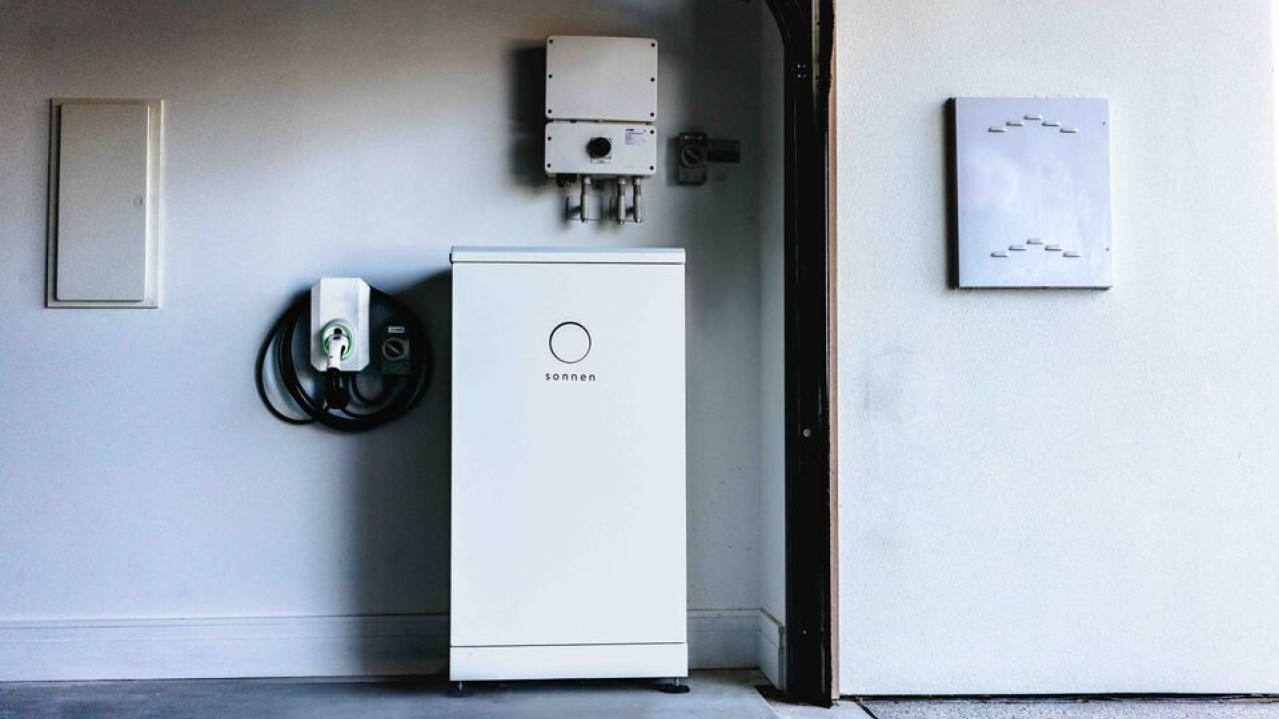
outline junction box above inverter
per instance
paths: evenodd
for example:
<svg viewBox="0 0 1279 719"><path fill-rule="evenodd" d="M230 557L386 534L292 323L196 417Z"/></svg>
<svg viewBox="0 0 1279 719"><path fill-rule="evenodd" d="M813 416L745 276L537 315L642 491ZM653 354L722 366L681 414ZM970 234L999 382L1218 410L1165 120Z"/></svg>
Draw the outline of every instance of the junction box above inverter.
<svg viewBox="0 0 1279 719"><path fill-rule="evenodd" d="M558 35L547 38L546 116L548 120L606 121L617 122L654 122L657 114L657 41L650 38L577 36Z"/></svg>

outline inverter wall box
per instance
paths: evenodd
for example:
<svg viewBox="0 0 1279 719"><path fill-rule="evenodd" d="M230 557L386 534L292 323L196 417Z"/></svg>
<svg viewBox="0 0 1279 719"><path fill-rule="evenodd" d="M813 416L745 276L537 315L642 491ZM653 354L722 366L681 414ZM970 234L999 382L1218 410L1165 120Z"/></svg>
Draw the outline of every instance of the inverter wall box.
<svg viewBox="0 0 1279 719"><path fill-rule="evenodd" d="M452 681L562 678L681 677L687 676L684 251L680 249L453 248L451 645L449 674Z"/></svg>

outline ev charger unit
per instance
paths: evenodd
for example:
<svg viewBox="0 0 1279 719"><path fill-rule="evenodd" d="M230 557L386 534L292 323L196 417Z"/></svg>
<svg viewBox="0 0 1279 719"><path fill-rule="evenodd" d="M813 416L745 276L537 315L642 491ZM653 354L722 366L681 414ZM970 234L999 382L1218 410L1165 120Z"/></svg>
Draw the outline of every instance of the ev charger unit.
<svg viewBox="0 0 1279 719"><path fill-rule="evenodd" d="M370 287L360 278L321 278L310 291L311 325L314 330L311 343L311 364L317 371L324 372L331 368L341 371L359 371L368 366Z"/></svg>
<svg viewBox="0 0 1279 719"><path fill-rule="evenodd" d="M454 247L453 252L451 616L450 679L461 692L465 681L574 678L668 678L667 691L685 691L688 665L686 635L685 360L684 251L680 249L555 249Z"/></svg>
<svg viewBox="0 0 1279 719"><path fill-rule="evenodd" d="M423 399L429 384L432 366L427 329L404 302L367 284L362 278L324 277L295 298L266 334L255 362L255 382L260 401L274 418L291 425L316 424L340 432L360 432L374 429L405 415ZM299 363L297 357L305 354L309 362Z"/></svg>

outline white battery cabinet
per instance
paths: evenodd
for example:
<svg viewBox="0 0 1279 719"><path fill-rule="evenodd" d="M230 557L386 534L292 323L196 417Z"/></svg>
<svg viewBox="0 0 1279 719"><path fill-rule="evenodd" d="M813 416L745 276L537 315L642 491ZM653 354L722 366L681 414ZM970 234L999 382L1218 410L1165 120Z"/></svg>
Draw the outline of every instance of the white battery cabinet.
<svg viewBox="0 0 1279 719"><path fill-rule="evenodd" d="M578 678L679 677L687 676L684 252L679 249L595 250L457 247L453 249L451 578L450 677L451 681Z"/></svg>

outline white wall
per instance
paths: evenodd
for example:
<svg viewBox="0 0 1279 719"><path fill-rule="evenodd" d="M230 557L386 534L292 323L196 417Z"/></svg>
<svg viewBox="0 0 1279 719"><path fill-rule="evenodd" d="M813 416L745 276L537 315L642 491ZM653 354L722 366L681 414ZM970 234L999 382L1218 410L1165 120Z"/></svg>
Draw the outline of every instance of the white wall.
<svg viewBox="0 0 1279 719"><path fill-rule="evenodd" d="M0 0L0 268L0 300L13 350L0 355L0 627L65 620L436 615L448 610L447 366L423 406L403 421L364 436L344 436L278 423L258 405L251 368L259 340L289 297L323 275L357 275L388 291L406 292L436 334L436 356L447 357L447 250L453 244L678 245L689 252L689 604L705 618L745 624L753 653L753 613L760 605L760 459L759 18L753 6L664 0L140 4ZM668 137L689 128L744 140L744 160L699 189L675 187L670 163L646 191L649 213L644 226L585 228L561 221L562 203L540 172L541 77L536 51L551 33L653 35L661 41L660 128ZM163 306L159 311L44 310L48 99L58 97L162 97L166 103Z"/></svg>
<svg viewBox="0 0 1279 719"><path fill-rule="evenodd" d="M845 693L1279 692L1279 347L1279 254L1276 249L1269 1L1202 3L1129 0L1077 3L1016 0L846 0L838 4L841 690ZM954 95L1106 96L1111 102L1116 285L1108 292L958 291L948 290L943 101Z"/></svg>

